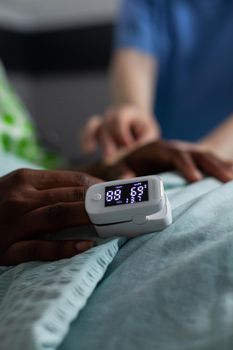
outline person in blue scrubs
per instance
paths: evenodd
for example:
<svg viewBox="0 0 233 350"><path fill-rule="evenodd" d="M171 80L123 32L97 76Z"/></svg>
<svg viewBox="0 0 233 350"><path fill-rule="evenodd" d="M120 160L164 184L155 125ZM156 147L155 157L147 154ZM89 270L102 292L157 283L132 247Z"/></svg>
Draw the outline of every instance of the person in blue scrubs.
<svg viewBox="0 0 233 350"><path fill-rule="evenodd" d="M114 42L114 52L112 62L112 107L108 109L103 118L92 118L88 124L84 133L86 150L94 150L99 142L105 156L111 156L121 148L130 148L161 137L170 140L180 140L193 142L197 145L201 145L226 156L233 156L229 150L233 131L233 122L231 116L233 109L233 0L225 0L123 0L120 9L115 31ZM180 143L184 148L187 143Z"/></svg>

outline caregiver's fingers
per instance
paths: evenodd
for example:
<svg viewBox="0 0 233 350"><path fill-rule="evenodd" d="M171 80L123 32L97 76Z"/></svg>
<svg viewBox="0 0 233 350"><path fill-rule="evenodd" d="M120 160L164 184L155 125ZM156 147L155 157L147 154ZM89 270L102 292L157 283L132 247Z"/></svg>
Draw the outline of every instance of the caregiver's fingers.
<svg viewBox="0 0 233 350"><path fill-rule="evenodd" d="M94 116L90 118L85 127L82 131L81 140L81 146L84 152L91 153L92 153L97 150L98 144L98 136L99 130L102 124L103 120L100 116Z"/></svg>
<svg viewBox="0 0 233 350"><path fill-rule="evenodd" d="M177 169L188 181L193 182L201 180L203 177L202 173L200 172L191 155L187 152L175 151L172 156L172 161L175 166Z"/></svg>
<svg viewBox="0 0 233 350"><path fill-rule="evenodd" d="M53 233L61 230L67 228L86 225L90 225L91 223L89 218L86 212L84 202L78 203L59 203L45 207L40 208L28 213L22 217L21 221L22 231L19 228L18 239L23 239L31 237L35 237L40 234Z"/></svg>
<svg viewBox="0 0 233 350"><path fill-rule="evenodd" d="M136 141L135 139L135 135L133 135L132 128L135 123L137 123L137 119L132 118L132 116L128 116L126 112L121 112L117 117L110 119L106 121L106 126L108 130L108 131L115 143L118 149L119 148L130 146Z"/></svg>
<svg viewBox="0 0 233 350"><path fill-rule="evenodd" d="M146 121L142 118L138 123L134 123L132 126L132 131L138 144L139 145L143 145L148 144L159 139L160 135L160 131L159 126L154 119L152 121L152 118L148 118Z"/></svg>
<svg viewBox="0 0 233 350"><path fill-rule="evenodd" d="M231 161L225 161L210 153L196 153L194 152L193 156L198 167L202 170L207 174L214 177L223 182L227 182L233 180L233 165Z"/></svg>
<svg viewBox="0 0 233 350"><path fill-rule="evenodd" d="M0 257L0 266L11 266L30 261L53 261L68 258L81 253L93 247L94 243L91 241L51 241L35 240L30 241L24 241L18 242L9 247L7 251L4 255Z"/></svg>
<svg viewBox="0 0 233 350"><path fill-rule="evenodd" d="M103 154L103 158L107 159L117 153L117 144L116 144L114 139L104 124L100 129L98 135L98 140Z"/></svg>

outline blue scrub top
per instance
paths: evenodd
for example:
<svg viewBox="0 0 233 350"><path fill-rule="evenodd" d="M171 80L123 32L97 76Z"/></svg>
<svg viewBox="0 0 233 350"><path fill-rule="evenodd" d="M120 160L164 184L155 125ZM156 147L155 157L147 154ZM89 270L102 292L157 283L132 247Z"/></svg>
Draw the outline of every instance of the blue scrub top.
<svg viewBox="0 0 233 350"><path fill-rule="evenodd" d="M160 64L159 80L156 95L156 103L155 112L162 128L164 138L195 141L204 136L217 126L233 112L233 0L123 0L115 32L115 48L132 48L157 58Z"/></svg>

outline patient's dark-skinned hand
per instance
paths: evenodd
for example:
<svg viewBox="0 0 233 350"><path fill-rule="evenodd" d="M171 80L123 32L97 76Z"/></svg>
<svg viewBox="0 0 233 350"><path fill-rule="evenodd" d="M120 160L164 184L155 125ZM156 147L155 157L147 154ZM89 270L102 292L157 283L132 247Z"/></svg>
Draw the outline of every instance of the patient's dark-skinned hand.
<svg viewBox="0 0 233 350"><path fill-rule="evenodd" d="M83 173L67 171L54 171L32 170L20 169L0 178L0 265L8 266L17 264L28 261L51 261L70 257L87 250L93 246L93 242L89 241L62 241L44 240L40 239L41 235L48 233L53 233L61 230L65 228L91 224L85 209L84 202L86 189L90 186L101 181Z"/></svg>
<svg viewBox="0 0 233 350"><path fill-rule="evenodd" d="M170 170L178 170L185 179L190 182L193 182L201 180L205 174L214 177L223 182L227 182L233 179L233 161L229 161L221 159L204 147L177 141L170 142L162 141L162 140L144 146L134 151L125 157L115 165L114 165L116 173L118 172L119 177L123 178L135 176L142 176Z"/></svg>

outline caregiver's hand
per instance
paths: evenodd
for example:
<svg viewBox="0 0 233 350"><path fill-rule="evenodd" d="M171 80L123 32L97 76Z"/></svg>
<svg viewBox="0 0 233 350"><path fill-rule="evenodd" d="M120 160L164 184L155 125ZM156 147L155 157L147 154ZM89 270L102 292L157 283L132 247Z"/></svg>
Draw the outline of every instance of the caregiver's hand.
<svg viewBox="0 0 233 350"><path fill-rule="evenodd" d="M153 141L159 137L159 128L153 116L141 111L139 108L132 106L124 106L117 108L112 108L107 111L103 118L97 117L92 117L87 124L82 134L82 146L85 151L90 153L96 150L98 145L100 146L104 159L107 159L117 157L119 151L126 151L134 149L139 146Z"/></svg>
<svg viewBox="0 0 233 350"><path fill-rule="evenodd" d="M233 179L233 162L221 159L205 148L197 145L194 145L176 141L171 142L159 141L147 145L141 148L136 150L124 158L119 166L122 170L122 177L125 177L124 174L130 174L130 176L140 176L152 174L172 169L176 169L190 182L201 180L204 174L215 177L221 181L226 182Z"/></svg>
<svg viewBox="0 0 233 350"><path fill-rule="evenodd" d="M82 173L66 171L54 171L32 170L20 169L0 178L0 265L13 265L32 260L49 261L70 257L91 248L93 244L91 241L47 241L38 238L43 234L55 232L68 227L90 224L89 219L85 211L84 202L86 189L91 185L101 181L97 179Z"/></svg>

